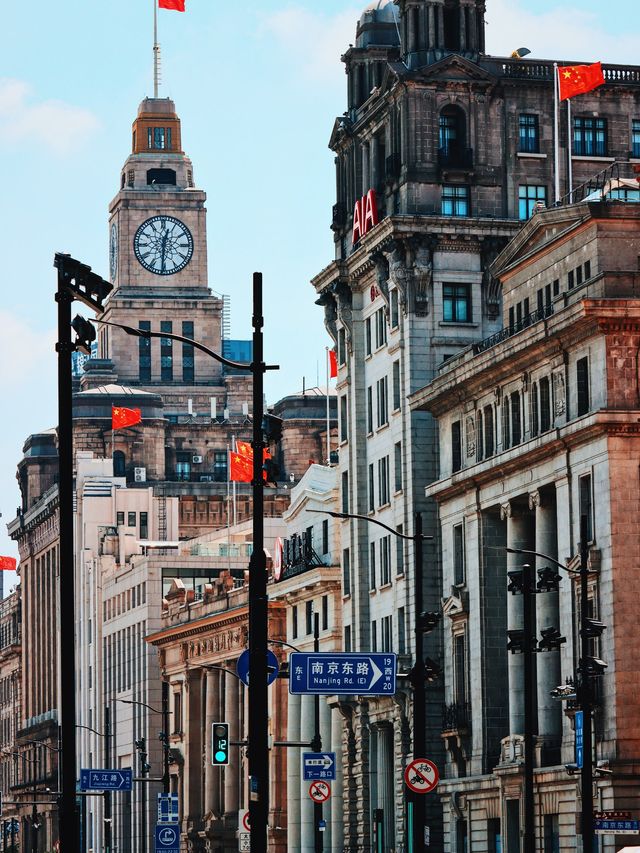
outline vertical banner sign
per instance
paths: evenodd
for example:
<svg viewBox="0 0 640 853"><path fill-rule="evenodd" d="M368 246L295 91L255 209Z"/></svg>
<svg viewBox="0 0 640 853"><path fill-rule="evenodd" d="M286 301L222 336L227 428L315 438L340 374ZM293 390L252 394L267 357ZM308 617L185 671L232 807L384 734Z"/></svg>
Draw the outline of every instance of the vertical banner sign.
<svg viewBox="0 0 640 853"><path fill-rule="evenodd" d="M584 756L583 740L584 732L584 714L582 710L576 711L574 720L575 722L575 762L578 768L583 768Z"/></svg>

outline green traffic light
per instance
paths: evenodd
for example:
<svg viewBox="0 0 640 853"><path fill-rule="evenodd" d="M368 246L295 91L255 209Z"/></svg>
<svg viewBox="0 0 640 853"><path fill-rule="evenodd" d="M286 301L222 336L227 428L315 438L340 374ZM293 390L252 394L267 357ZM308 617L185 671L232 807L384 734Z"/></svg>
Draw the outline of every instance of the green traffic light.
<svg viewBox="0 0 640 853"><path fill-rule="evenodd" d="M216 761L221 763L225 761L226 759L226 754L223 750L218 750L215 754L215 759Z"/></svg>

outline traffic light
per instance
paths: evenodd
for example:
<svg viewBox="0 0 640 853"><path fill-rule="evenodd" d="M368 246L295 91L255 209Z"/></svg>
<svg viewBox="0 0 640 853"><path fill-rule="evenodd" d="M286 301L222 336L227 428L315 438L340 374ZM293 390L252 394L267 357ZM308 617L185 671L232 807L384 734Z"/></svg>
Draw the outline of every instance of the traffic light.
<svg viewBox="0 0 640 853"><path fill-rule="evenodd" d="M264 482L277 485L277 477L280 471L279 465L275 461L273 458L269 457L263 461L263 472Z"/></svg>
<svg viewBox="0 0 640 853"><path fill-rule="evenodd" d="M425 680L430 683L436 681L441 675L442 671L439 665L434 661L431 658L427 657L424 662L425 674Z"/></svg>
<svg viewBox="0 0 640 853"><path fill-rule="evenodd" d="M142 753L146 753L146 740L144 737L134 741L136 750Z"/></svg>
<svg viewBox="0 0 640 853"><path fill-rule="evenodd" d="M76 315L71 324L77 336L74 344L76 349L88 355L91 355L91 345L96 339L96 330L92 323L80 315Z"/></svg>
<svg viewBox="0 0 640 853"><path fill-rule="evenodd" d="M605 669L609 666L606 662L594 657L586 657L586 663L587 675L593 678L603 676ZM580 668L582 668L582 661L580 661Z"/></svg>
<svg viewBox="0 0 640 853"><path fill-rule="evenodd" d="M538 644L538 651L553 651L559 649L562 644L566 642L566 637L561 636L559 629L553 627L542 629L542 637Z"/></svg>
<svg viewBox="0 0 640 853"><path fill-rule="evenodd" d="M441 618L441 614L437 612L423 612L419 614L419 630L423 633L428 633L434 630L437 626Z"/></svg>
<svg viewBox="0 0 640 853"><path fill-rule="evenodd" d="M282 436L283 419L267 413L263 415L262 424L263 439L266 445L275 444L280 443Z"/></svg>
<svg viewBox="0 0 640 853"><path fill-rule="evenodd" d="M509 580L507 591L513 594L521 594L523 591L523 573L522 569L517 571L512 571L507 573Z"/></svg>
<svg viewBox="0 0 640 853"><path fill-rule="evenodd" d="M229 764L229 753L230 749L229 734L229 723L212 723L212 766L225 766Z"/></svg>
<svg viewBox="0 0 640 853"><path fill-rule="evenodd" d="M520 629L515 629L507 631L508 639L507 650L513 654L524 653L525 651L525 637L524 630Z"/></svg>
<svg viewBox="0 0 640 853"><path fill-rule="evenodd" d="M538 571L537 591L542 592L557 591L559 587L559 583L562 577L552 567L544 567Z"/></svg>
<svg viewBox="0 0 640 853"><path fill-rule="evenodd" d="M585 620L583 628L584 634L587 638L594 639L599 638L607 627L603 622L593 619L588 619Z"/></svg>

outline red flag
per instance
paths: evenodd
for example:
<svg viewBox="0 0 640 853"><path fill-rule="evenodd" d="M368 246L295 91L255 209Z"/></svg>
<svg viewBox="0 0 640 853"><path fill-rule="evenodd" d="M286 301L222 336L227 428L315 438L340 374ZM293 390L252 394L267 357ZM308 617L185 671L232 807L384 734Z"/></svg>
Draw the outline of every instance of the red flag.
<svg viewBox="0 0 640 853"><path fill-rule="evenodd" d="M559 92L560 100L571 98L577 95L586 93L605 83L601 62L590 65L565 66L558 69L559 79Z"/></svg>
<svg viewBox="0 0 640 853"><path fill-rule="evenodd" d="M159 0L159 8L178 11L181 12L185 12L185 0Z"/></svg>
<svg viewBox="0 0 640 853"><path fill-rule="evenodd" d="M236 443L236 447L237 455L241 456L248 469L251 473L251 478L245 482L251 482L253 469L253 446L248 442L237 440ZM267 448L263 448L263 462L271 458L271 454ZM266 482L267 476L267 472L263 470L263 478ZM230 479L242 482L246 480L237 480L232 475Z"/></svg>
<svg viewBox="0 0 640 853"><path fill-rule="evenodd" d="M16 559L12 557L0 556L0 571L15 571L16 569L17 563Z"/></svg>
<svg viewBox="0 0 640 853"><path fill-rule="evenodd" d="M132 409L112 406L112 430L116 430L135 425L141 422L141 409Z"/></svg>
<svg viewBox="0 0 640 853"><path fill-rule="evenodd" d="M329 366L330 368L329 372L330 378L336 378L338 374L337 355L334 349L329 349Z"/></svg>
<svg viewBox="0 0 640 853"><path fill-rule="evenodd" d="M253 454L249 457L243 453L237 452L230 452L230 480L236 482L242 482L251 483L253 479Z"/></svg>

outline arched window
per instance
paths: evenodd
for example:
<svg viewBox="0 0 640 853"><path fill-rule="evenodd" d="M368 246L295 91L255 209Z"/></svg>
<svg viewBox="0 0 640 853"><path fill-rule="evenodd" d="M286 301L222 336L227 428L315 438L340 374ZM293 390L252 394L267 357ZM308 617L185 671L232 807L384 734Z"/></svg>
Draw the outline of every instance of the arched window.
<svg viewBox="0 0 640 853"><path fill-rule="evenodd" d="M113 454L113 471L115 477L126 477L126 462L124 453L121 451L115 451Z"/></svg>
<svg viewBox="0 0 640 853"><path fill-rule="evenodd" d="M511 446L516 446L521 443L522 434L520 400L520 393L517 391L511 394Z"/></svg>
<svg viewBox="0 0 640 853"><path fill-rule="evenodd" d="M494 430L494 419L493 406L486 406L484 410L484 424L485 450L484 452L485 458L490 458L495 453Z"/></svg>
<svg viewBox="0 0 640 853"><path fill-rule="evenodd" d="M439 160L441 165L458 166L465 165L466 147L466 115L460 107L453 105L448 105L441 110L439 118Z"/></svg>

